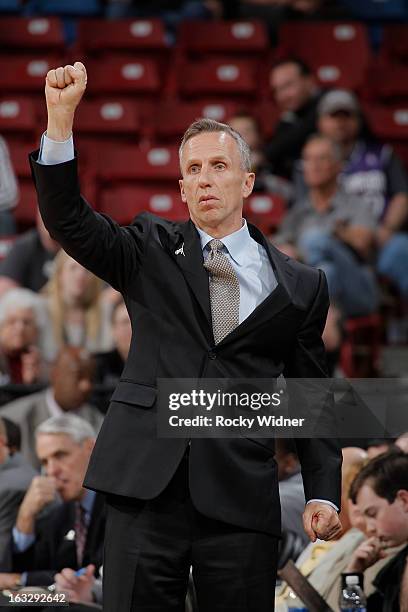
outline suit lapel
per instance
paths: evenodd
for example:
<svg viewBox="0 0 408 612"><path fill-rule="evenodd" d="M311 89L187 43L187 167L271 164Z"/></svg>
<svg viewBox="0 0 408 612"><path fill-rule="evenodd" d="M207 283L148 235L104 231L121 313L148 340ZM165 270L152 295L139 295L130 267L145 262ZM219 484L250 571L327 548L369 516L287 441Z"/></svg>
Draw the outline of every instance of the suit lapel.
<svg viewBox="0 0 408 612"><path fill-rule="evenodd" d="M273 317L279 312L292 303L291 297L294 293L297 279L287 261L289 258L276 249L263 235L258 228L248 223L248 227L251 237L263 246L268 256L278 283L276 287L253 311L244 321L221 341L220 345L227 343L243 333L247 334L253 329L266 322Z"/></svg>
<svg viewBox="0 0 408 612"><path fill-rule="evenodd" d="M169 253L181 270L202 311L202 312L211 330L211 308L210 304L208 274L203 266L203 257L200 239L197 231L191 221L189 221L179 226L180 232L174 239L169 241L168 246Z"/></svg>
<svg viewBox="0 0 408 612"><path fill-rule="evenodd" d="M278 285L254 310L240 325L223 339L220 345L232 340L242 333L247 333L252 329L265 322L291 303L291 297L294 293L297 282L297 278L291 267L287 262L289 258L276 249L254 225L247 223L251 237L263 246L270 260ZM169 253L181 270L201 309L208 327L210 342L213 343L212 336L212 324L208 277L207 273L203 265L203 257L200 239L193 223L189 221L179 226L179 232L172 236L168 236L166 247Z"/></svg>

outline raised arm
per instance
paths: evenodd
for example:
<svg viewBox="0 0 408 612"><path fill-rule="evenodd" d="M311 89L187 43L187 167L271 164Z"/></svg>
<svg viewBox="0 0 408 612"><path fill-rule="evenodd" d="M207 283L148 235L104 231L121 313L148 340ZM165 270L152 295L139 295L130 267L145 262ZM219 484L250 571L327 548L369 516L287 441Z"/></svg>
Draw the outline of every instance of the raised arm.
<svg viewBox="0 0 408 612"><path fill-rule="evenodd" d="M150 219L142 215L132 226L122 228L107 216L95 213L80 194L76 158L51 165L41 164L37 152L31 155L30 161L37 192L41 215L50 234L77 261L117 289L123 291L139 269L150 228ZM48 114L47 137L55 142L64 142L72 137L75 111L86 88L87 76L85 66L79 61L72 66L59 67L48 72L46 79L45 92Z"/></svg>

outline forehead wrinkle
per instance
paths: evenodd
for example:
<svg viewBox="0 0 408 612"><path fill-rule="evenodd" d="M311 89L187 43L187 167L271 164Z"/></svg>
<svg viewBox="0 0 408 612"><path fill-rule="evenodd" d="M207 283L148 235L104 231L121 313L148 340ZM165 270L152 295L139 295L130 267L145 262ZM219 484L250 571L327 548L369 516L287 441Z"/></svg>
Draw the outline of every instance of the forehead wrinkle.
<svg viewBox="0 0 408 612"><path fill-rule="evenodd" d="M197 154L203 147L208 150L205 155L205 159L209 158L222 156L226 159L232 162L234 154L231 149L231 144L240 159L240 154L238 144L230 135L225 132L204 132L201 134L195 135L186 142L182 151L182 159L185 164L189 164L192 161L201 160L204 156L201 154ZM212 135L217 135L215 140ZM197 142L199 138L201 138L201 142ZM211 139L213 142L209 143L207 142Z"/></svg>

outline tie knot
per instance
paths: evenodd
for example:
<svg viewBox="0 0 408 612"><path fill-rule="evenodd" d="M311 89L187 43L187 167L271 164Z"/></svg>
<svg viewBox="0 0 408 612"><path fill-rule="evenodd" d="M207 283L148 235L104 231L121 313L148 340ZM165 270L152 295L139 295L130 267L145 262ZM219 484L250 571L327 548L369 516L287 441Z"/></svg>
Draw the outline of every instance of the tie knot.
<svg viewBox="0 0 408 612"><path fill-rule="evenodd" d="M210 247L211 252L215 254L217 252L221 251L224 246L224 244L221 240L217 239L213 239L208 243L209 249Z"/></svg>

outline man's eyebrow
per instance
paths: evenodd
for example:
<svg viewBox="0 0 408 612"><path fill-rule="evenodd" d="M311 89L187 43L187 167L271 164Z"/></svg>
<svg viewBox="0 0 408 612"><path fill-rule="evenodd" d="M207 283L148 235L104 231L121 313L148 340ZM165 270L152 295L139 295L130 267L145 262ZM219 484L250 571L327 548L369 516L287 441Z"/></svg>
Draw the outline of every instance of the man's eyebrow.
<svg viewBox="0 0 408 612"><path fill-rule="evenodd" d="M223 154L218 154L220 155L214 155L209 158L210 163L211 162L218 161L229 161L229 157ZM188 166L202 163L202 161L198 159L194 158L190 158L192 159L187 159L186 163Z"/></svg>
<svg viewBox="0 0 408 612"><path fill-rule="evenodd" d="M363 510L363 514L366 514L372 511L376 511L377 510L376 507L371 505L372 506L369 506Z"/></svg>

